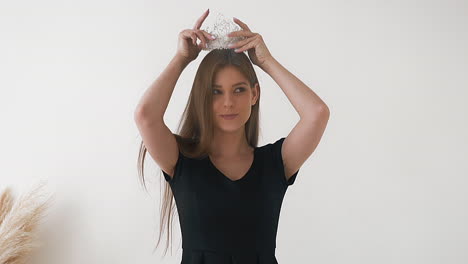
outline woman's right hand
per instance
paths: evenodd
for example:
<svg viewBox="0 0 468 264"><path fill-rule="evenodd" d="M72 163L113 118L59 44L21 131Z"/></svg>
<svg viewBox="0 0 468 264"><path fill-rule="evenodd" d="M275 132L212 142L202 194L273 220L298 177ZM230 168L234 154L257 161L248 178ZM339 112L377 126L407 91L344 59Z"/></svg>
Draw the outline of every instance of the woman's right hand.
<svg viewBox="0 0 468 264"><path fill-rule="evenodd" d="M209 13L209 8L197 21L193 29L185 29L179 33L177 53L176 55L186 59L189 63L197 58L199 53L202 49L207 47L207 39L213 39L210 34L204 31L199 29ZM197 37L201 42L197 45Z"/></svg>

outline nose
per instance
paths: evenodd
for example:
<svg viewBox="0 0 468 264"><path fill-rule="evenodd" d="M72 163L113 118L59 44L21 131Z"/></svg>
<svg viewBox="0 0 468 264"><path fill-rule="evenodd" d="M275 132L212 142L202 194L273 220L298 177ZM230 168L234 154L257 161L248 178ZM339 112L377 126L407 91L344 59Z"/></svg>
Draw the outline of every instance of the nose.
<svg viewBox="0 0 468 264"><path fill-rule="evenodd" d="M234 102L233 96L229 94L225 95L223 98L223 102L225 107L231 107L233 104L233 100Z"/></svg>

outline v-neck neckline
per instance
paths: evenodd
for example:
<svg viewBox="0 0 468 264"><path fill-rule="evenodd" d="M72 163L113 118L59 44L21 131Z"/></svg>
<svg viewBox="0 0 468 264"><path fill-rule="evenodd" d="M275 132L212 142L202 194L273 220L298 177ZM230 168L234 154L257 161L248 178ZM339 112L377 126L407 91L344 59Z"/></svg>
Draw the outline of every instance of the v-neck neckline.
<svg viewBox="0 0 468 264"><path fill-rule="evenodd" d="M236 180L233 180L227 177L224 173L219 170L211 160L211 159L208 154L207 157L208 162L213 169L220 175L228 181L232 183L234 183L242 181L250 175L255 165L256 161L256 157L257 147L254 147L253 156L253 160L249 168L245 174L240 178Z"/></svg>

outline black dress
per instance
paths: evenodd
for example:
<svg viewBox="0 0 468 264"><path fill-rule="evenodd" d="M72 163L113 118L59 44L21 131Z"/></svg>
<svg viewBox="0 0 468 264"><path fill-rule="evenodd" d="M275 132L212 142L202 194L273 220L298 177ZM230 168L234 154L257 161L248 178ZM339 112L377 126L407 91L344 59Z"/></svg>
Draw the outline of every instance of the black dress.
<svg viewBox="0 0 468 264"><path fill-rule="evenodd" d="M284 137L274 142L254 149L254 156L253 163L244 177L234 181L228 178L215 167L208 156L198 159L187 158L179 150L179 155L172 179L166 172L162 171L172 190L177 208L181 230L182 240L182 264L278 264L275 255L276 237L282 201L288 186L293 184L299 171L296 171L290 179L286 180L281 153Z"/></svg>

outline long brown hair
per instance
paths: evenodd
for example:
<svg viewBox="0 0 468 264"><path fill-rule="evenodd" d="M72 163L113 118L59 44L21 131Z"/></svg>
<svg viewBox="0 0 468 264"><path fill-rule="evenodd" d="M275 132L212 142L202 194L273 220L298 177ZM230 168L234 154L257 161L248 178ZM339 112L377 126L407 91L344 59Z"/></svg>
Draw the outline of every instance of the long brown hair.
<svg viewBox="0 0 468 264"><path fill-rule="evenodd" d="M196 73L188 101L179 123L177 133L173 133L176 139L180 152L185 156L191 158L199 158L208 155L208 152L213 134L212 91L212 83L217 72L224 67L229 66L235 66L248 81L252 89L258 82L258 80L252 64L247 56L243 52L237 53L230 49L215 49L208 53L202 60ZM167 251L171 235L172 220L175 213L175 204L173 198L173 194L169 184L161 178L165 183L165 188L163 200L163 206L161 207L159 237L154 251L159 245L164 227L167 226L167 233L166 246L164 256ZM259 124L260 85L259 85L257 102L252 106L251 115L245 126L245 132L247 141L250 146L256 147L258 142ZM138 170L140 181L146 190L144 172L144 162L147 150L142 140L138 158Z"/></svg>

